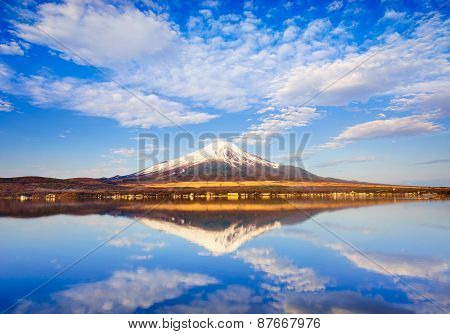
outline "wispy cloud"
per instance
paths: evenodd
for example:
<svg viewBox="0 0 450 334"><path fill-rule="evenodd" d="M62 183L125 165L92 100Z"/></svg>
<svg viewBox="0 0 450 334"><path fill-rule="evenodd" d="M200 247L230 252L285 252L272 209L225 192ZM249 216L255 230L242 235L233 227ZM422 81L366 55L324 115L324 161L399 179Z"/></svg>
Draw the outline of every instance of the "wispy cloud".
<svg viewBox="0 0 450 334"><path fill-rule="evenodd" d="M65 130L64 132L58 135L59 138L63 138L63 139L67 137L72 131L70 130Z"/></svg>
<svg viewBox="0 0 450 334"><path fill-rule="evenodd" d="M346 245L339 243L327 244L327 247L337 251L360 268L385 275L393 275L414 277L439 280L448 280L446 273L450 267L449 262L446 260L423 256L415 256L400 254L391 254L379 252L365 252L364 255Z"/></svg>
<svg viewBox="0 0 450 334"><path fill-rule="evenodd" d="M33 104L41 107L56 106L66 109L75 110L86 115L116 119L122 126L148 128L152 126L172 126L176 124L195 124L205 122L218 116L204 112L192 111L182 103L172 101L153 94L147 94L140 92L126 92L114 82L105 82L89 83L79 79L72 78L56 79L38 76L20 78L17 82L10 82L11 87L9 91L29 96Z"/></svg>
<svg viewBox="0 0 450 334"><path fill-rule="evenodd" d="M262 313L267 312L267 305L263 305L261 302L261 297L255 294L253 290L245 286L237 285L230 285L223 289L221 289L207 293L201 293L195 296L193 300L187 303L183 303L161 307L157 312L160 313L201 314L207 313L220 314L226 313L227 314Z"/></svg>
<svg viewBox="0 0 450 334"><path fill-rule="evenodd" d="M328 11L330 11L330 12L338 10L342 8L344 4L343 0L334 0L336 1L332 1L327 7Z"/></svg>
<svg viewBox="0 0 450 334"><path fill-rule="evenodd" d="M113 149L109 152L111 152L111 154L120 156L124 157L128 157L132 156L136 154L136 150L133 148L116 148L118 149Z"/></svg>
<svg viewBox="0 0 450 334"><path fill-rule="evenodd" d="M328 280L317 275L313 269L309 268L302 268L297 266L287 259L278 256L269 248L251 248L249 249L240 250L236 253L236 257L252 265L257 270L264 271L267 275L267 277L278 285L285 285L288 290L298 292L317 291L325 289L325 284Z"/></svg>
<svg viewBox="0 0 450 334"><path fill-rule="evenodd" d="M0 54L7 55L24 55L24 51L20 45L16 42L14 41L9 42L0 44Z"/></svg>
<svg viewBox="0 0 450 334"><path fill-rule="evenodd" d="M251 126L248 131L243 134L241 138L243 139L258 140L262 140L275 134L282 133L294 127L303 127L309 125L314 120L320 117L320 116L315 107L286 107L281 109L277 112L268 113L263 115L261 123ZM268 109L263 109L261 113L265 113Z"/></svg>
<svg viewBox="0 0 450 334"><path fill-rule="evenodd" d="M363 102L374 96L392 96L425 93L431 96L436 92L437 88L448 97L449 82L447 78L449 72L446 49L450 44L450 38L446 34L450 21L442 21L437 15L428 20L421 21L418 27L408 38L404 38L395 33L387 33L380 36L379 41L367 50L360 52L341 52L345 55L338 57L327 57L321 61L311 61L298 64L282 75L275 84L275 90L271 95L272 99L278 103L296 105L303 103L319 91L326 90L311 102L323 106L345 106L354 101ZM322 23L321 27L316 30L330 33L331 29ZM370 57L375 57L376 61L363 62ZM357 71L348 72L359 65ZM331 52L335 49L328 50L324 49L323 52ZM331 86L327 87L330 82L336 82ZM437 48L435 43L442 43Z"/></svg>
<svg viewBox="0 0 450 334"><path fill-rule="evenodd" d="M428 256L408 255L400 253L388 253L380 251L366 251L362 252L342 242L328 242L323 240L317 235L311 232L294 230L289 232L288 236L311 241L315 244L322 246L335 251L340 255L348 259L358 267L366 270L384 275L391 276L395 275L405 277L413 277L448 282L448 271L450 268L450 262L446 259L442 259Z"/></svg>
<svg viewBox="0 0 450 334"><path fill-rule="evenodd" d="M211 8L216 8L220 6L220 2L216 0L204 0L201 4L201 6Z"/></svg>
<svg viewBox="0 0 450 334"><path fill-rule="evenodd" d="M343 164L347 164L362 163L372 161L376 160L375 159L374 157L357 157L353 158L336 160L331 161L322 163L315 166L316 167L322 168L340 165Z"/></svg>
<svg viewBox="0 0 450 334"><path fill-rule="evenodd" d="M435 160L431 160L419 162L412 164L415 165L424 165L437 164L446 163L450 163L450 159L437 159Z"/></svg>
<svg viewBox="0 0 450 334"><path fill-rule="evenodd" d="M394 20L396 21L404 19L406 15L406 13L393 10L394 9L387 9L383 17L383 20Z"/></svg>
<svg viewBox="0 0 450 334"><path fill-rule="evenodd" d="M346 106L353 101L366 102L375 97L387 97L387 107L396 111L443 115L449 110L448 51L450 43L448 32L450 21L437 13L418 20L416 27L409 35L403 37L389 29L359 46L355 42L351 26L347 26L344 21L336 23L326 18L316 18L301 26L294 19L286 20L282 29L276 31L256 15L254 3L247 3L241 13L223 14L218 12L219 1L204 1L202 10L187 18L185 26L181 27L171 21L166 9L148 1L149 11L142 11L130 5L111 6L103 1L81 1L38 5L36 14L27 22L16 23L13 29L15 35L31 43L47 46L63 59L85 65L70 49L94 65L107 69L113 79L132 87L137 96L127 94L112 82L49 77L44 75L28 77L18 73L20 90L10 88L7 92L29 96L33 104L43 107L56 106L92 116L111 118L128 127L174 126L171 122L150 109L150 104L178 124L197 124L207 122L219 116L221 112L237 112L245 110L268 111L245 131L244 136L265 135L287 131L297 126L306 126L319 119L317 110L327 106ZM424 133L440 125L422 119L423 131L398 130L399 135ZM347 136L361 129L361 124L348 129L337 138L340 145ZM328 11L336 11L344 8L344 0L329 2ZM394 19L404 16L402 12L386 10L385 19ZM419 116L410 115L388 120L383 125L388 125ZM353 138L377 138L385 136L379 131ZM324 89L324 93L305 104L313 96ZM62 43L57 42L41 31L46 31ZM375 56L374 60L361 65L366 59ZM374 126L378 124L369 122L365 126ZM349 72L357 66L357 71Z"/></svg>
<svg viewBox="0 0 450 334"><path fill-rule="evenodd" d="M441 125L433 122L432 119L434 115L430 114L428 115L416 115L404 117L377 120L363 123L352 126L343 131L336 137L333 140L318 147L320 149L340 148L350 143L361 140L365 140L379 138L392 138L406 136L410 136L437 132L445 128Z"/></svg>
<svg viewBox="0 0 450 334"><path fill-rule="evenodd" d="M12 103L6 100L7 99L0 98L0 111L5 112L10 112L14 109Z"/></svg>

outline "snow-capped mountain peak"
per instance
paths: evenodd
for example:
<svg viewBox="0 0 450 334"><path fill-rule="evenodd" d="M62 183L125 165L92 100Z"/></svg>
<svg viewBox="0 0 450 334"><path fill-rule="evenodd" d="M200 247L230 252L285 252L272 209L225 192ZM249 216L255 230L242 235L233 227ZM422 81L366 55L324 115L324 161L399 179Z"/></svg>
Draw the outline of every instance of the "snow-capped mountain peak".
<svg viewBox="0 0 450 334"><path fill-rule="evenodd" d="M280 164L273 163L257 156L246 152L239 148L233 143L222 140L218 140L210 143L204 147L196 151L179 158L172 160L163 162L144 169L133 175L140 176L144 176L155 173L159 173L174 169L186 169L195 165L203 163L223 163L236 168L244 166L249 167L260 166L274 168L278 168Z"/></svg>
<svg viewBox="0 0 450 334"><path fill-rule="evenodd" d="M323 180L323 178L317 176L299 167L289 166L279 164L271 162L251 153L246 152L234 144L230 142L222 140L218 140L210 143L199 150L178 158L153 165L136 173L113 179L114 181L129 182L147 182L218 181L273 180L291 180L300 181Z"/></svg>
<svg viewBox="0 0 450 334"><path fill-rule="evenodd" d="M259 164L274 168L276 168L280 165L270 162L257 156L244 151L238 147L234 144L230 142L222 140L218 140L213 142L212 142L196 152L192 153L192 157L195 158L225 162L235 166L239 164L241 165L245 164L249 165Z"/></svg>
<svg viewBox="0 0 450 334"><path fill-rule="evenodd" d="M231 154L238 155L239 155L246 152L243 151L234 144L233 143L221 140L219 140L210 143L201 149L198 151L200 151L205 154L215 158L217 159L226 158L226 156Z"/></svg>

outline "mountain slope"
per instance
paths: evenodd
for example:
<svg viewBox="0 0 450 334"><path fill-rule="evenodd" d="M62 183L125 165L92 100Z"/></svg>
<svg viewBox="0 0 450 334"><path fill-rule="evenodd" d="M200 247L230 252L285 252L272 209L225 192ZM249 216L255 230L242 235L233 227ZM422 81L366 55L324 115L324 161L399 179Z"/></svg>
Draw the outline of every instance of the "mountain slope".
<svg viewBox="0 0 450 334"><path fill-rule="evenodd" d="M301 168L274 163L242 150L235 145L225 141L216 141L199 150L182 157L172 160L163 162L129 175L116 178L125 181L131 181L135 180L146 181L200 181L221 180L233 181L246 180L284 180L307 181L325 181L326 179L308 172Z"/></svg>

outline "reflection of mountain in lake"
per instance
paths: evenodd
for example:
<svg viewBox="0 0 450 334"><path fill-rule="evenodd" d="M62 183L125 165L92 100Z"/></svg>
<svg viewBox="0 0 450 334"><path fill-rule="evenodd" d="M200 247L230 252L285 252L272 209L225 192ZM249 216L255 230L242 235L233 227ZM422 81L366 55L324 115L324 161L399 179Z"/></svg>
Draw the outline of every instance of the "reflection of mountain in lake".
<svg viewBox="0 0 450 334"><path fill-rule="evenodd" d="M66 273L9 311L20 313L234 313L406 313L412 312L431 313L447 312L449 305L449 272L450 268L447 226L449 203L436 201L389 205L392 201L366 200L306 200L288 201L282 198L267 200L249 200L106 201L66 202L12 201L0 202L0 222L2 242L2 279L0 304L3 309L15 304L33 288L60 272ZM100 242L105 247L71 271L65 269L89 249L98 249ZM311 217L342 238L337 239L314 223ZM126 232L110 239L116 232L122 230Z"/></svg>
<svg viewBox="0 0 450 334"><path fill-rule="evenodd" d="M207 229L191 225L182 225L175 223L159 220L155 220L142 217L139 221L152 228L172 234L183 238L201 246L212 253L216 255L232 252L248 241L266 232L280 227L281 223L277 221L259 226L254 224L233 224L222 229Z"/></svg>
<svg viewBox="0 0 450 334"><path fill-rule="evenodd" d="M218 255L232 252L250 240L269 231L276 229L285 224L301 223L323 209L311 207L306 211L299 210L290 204L285 202L264 203L252 202L217 202L189 203L170 205L164 204L137 220L149 227L181 237L202 247L213 254Z"/></svg>
<svg viewBox="0 0 450 334"><path fill-rule="evenodd" d="M38 217L59 214L80 215L105 214L115 216L125 216L138 221L153 229L163 231L181 237L194 243L217 255L232 252L250 240L262 234L287 224L298 224L321 212L335 210L380 204L392 203L392 201L369 200L337 201L324 200L320 201L252 200L240 201L182 201L144 202L97 201L81 202L31 202L23 203L11 201L0 201L0 216L29 217Z"/></svg>

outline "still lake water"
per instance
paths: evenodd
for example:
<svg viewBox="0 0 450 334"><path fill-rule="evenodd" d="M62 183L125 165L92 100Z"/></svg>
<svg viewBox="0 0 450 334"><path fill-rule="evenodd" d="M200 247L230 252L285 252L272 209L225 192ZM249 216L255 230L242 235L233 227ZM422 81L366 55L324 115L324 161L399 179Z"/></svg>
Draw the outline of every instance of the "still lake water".
<svg viewBox="0 0 450 334"><path fill-rule="evenodd" d="M13 313L338 313L443 313L450 307L450 201L358 201L293 201L295 207L282 200L242 201L139 202L93 202L53 203L0 201L0 309ZM69 266L121 230L120 234L72 266ZM56 277L40 288L28 294L58 273Z"/></svg>

